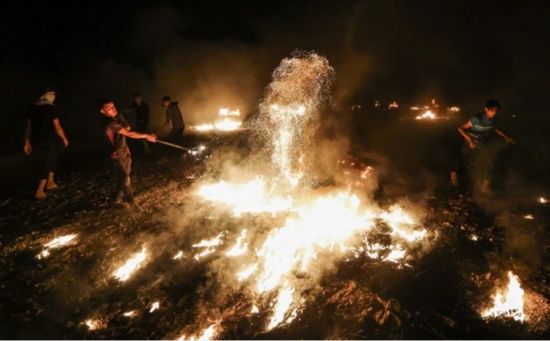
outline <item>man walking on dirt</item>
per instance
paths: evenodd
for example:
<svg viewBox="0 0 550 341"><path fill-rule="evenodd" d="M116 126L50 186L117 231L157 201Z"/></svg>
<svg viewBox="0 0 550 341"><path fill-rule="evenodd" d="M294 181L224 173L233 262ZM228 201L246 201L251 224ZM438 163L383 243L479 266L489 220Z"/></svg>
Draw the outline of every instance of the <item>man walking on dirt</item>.
<svg viewBox="0 0 550 341"><path fill-rule="evenodd" d="M497 128L495 119L497 112L500 107L500 103L497 100L491 99L486 102L483 113L479 113L472 117L465 123L458 128L459 133L463 136L465 142L462 148L462 152L467 170L476 172L475 176L473 180L481 180L481 186L480 190L482 194L491 194L490 183L493 166L493 156L487 145L491 132L493 131L502 137L507 143L516 143L509 137Z"/></svg>
<svg viewBox="0 0 550 341"><path fill-rule="evenodd" d="M145 139L150 142L157 142L157 137L152 134L148 134L132 131L128 123L122 115L117 110L113 102L108 99L103 99L99 101L100 111L106 118L104 122L105 133L112 148L111 158L114 160L118 178L114 197L115 203L121 203L125 201L131 204L135 204L130 177L132 160L130 151L126 142L126 137L137 139Z"/></svg>
<svg viewBox="0 0 550 341"><path fill-rule="evenodd" d="M35 195L36 199L43 199L47 197L45 190L53 190L59 187L54 179L58 158L59 150L62 142L63 146L67 147L69 142L60 123L57 108L54 104L57 95L55 89L51 88L45 88L41 96L37 102L29 108L26 114L26 124L24 136L25 139L24 152L28 155L32 154L33 148L42 150L45 154L44 166Z"/></svg>

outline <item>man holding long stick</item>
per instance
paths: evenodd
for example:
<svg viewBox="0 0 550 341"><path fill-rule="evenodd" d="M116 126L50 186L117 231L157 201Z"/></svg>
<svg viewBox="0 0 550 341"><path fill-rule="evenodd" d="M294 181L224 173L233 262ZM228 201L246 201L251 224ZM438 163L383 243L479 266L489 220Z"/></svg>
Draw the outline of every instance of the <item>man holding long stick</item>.
<svg viewBox="0 0 550 341"><path fill-rule="evenodd" d="M106 136L112 148L111 158L114 160L118 178L114 199L115 203L121 203L125 201L132 205L135 205L130 176L132 159L130 151L126 142L126 137L137 139L145 139L150 142L157 142L157 137L153 134L149 134L131 131L129 124L122 115L117 110L113 102L108 99L102 99L99 101L100 111L105 116L104 127Z"/></svg>
<svg viewBox="0 0 550 341"><path fill-rule="evenodd" d="M164 96L162 99L162 107L166 109L166 119L163 125L154 132L158 134L171 124L172 128L168 138L169 142L175 145L182 145L182 137L185 129L185 125L182 114L179 107L179 102L171 100L170 96ZM175 160L181 160L181 153L169 152Z"/></svg>

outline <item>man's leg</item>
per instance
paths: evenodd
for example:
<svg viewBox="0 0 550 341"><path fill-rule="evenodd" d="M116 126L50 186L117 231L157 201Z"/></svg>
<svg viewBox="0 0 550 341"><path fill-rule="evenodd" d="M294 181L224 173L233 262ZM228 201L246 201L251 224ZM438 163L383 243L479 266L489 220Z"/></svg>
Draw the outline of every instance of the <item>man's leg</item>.
<svg viewBox="0 0 550 341"><path fill-rule="evenodd" d="M117 181L113 199L116 203L122 203L124 198L125 177L125 173L123 163L121 159L118 159L114 161L114 169L117 177Z"/></svg>
<svg viewBox="0 0 550 341"><path fill-rule="evenodd" d="M54 189L58 187L54 180L54 173L56 168L58 156L58 152L57 145L55 141L51 141L46 144L44 166L35 196L37 198L46 198L45 190L49 190Z"/></svg>
<svg viewBox="0 0 550 341"><path fill-rule="evenodd" d="M482 194L492 194L491 186L491 181L493 165L493 161L491 151L485 146L480 148L479 155L480 179L482 179L480 189Z"/></svg>
<svg viewBox="0 0 550 341"><path fill-rule="evenodd" d="M134 203L134 199L133 192L131 185L131 176L130 178L131 170L131 166L132 160L130 156L126 156L123 160L124 182L124 190L125 198L128 203Z"/></svg>
<svg viewBox="0 0 550 341"><path fill-rule="evenodd" d="M177 145L181 145L183 132L183 129L172 129L169 136L169 141L172 143ZM181 154L182 156L181 150L174 148L173 152L172 153L174 160L181 161Z"/></svg>
<svg viewBox="0 0 550 341"><path fill-rule="evenodd" d="M476 158L476 154L475 150L470 148L467 144L464 144L461 149L461 152L463 164L463 168L464 168L468 184L467 188L471 189L475 188L475 184L477 176L476 175L476 168L475 164Z"/></svg>
<svg viewBox="0 0 550 341"><path fill-rule="evenodd" d="M37 190L35 194L35 198L40 199L46 198L47 196L44 190L45 190L46 183L46 179L41 179L39 182Z"/></svg>

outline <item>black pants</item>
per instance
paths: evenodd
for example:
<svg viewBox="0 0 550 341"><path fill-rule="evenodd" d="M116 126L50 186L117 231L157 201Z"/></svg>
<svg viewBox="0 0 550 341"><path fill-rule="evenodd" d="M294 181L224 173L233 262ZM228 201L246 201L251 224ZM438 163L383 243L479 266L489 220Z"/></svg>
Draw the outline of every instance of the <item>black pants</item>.
<svg viewBox="0 0 550 341"><path fill-rule="evenodd" d="M42 170L40 179L45 181L48 177L49 173L54 173L56 169L57 165L60 146L57 140L52 140L41 144L40 149L43 149L45 157L43 170Z"/></svg>
<svg viewBox="0 0 550 341"><path fill-rule="evenodd" d="M464 166L469 173L472 179L480 181L487 180L491 180L494 162L493 158L493 154L488 146L482 146L471 149L468 144L464 144L461 150L464 162Z"/></svg>
<svg viewBox="0 0 550 341"><path fill-rule="evenodd" d="M173 128L170 133L168 138L170 142L176 144L180 145L182 139L184 128L177 128L179 129Z"/></svg>
<svg viewBox="0 0 550 341"><path fill-rule="evenodd" d="M182 138L184 130L184 128L173 128L170 133L168 138L170 142L181 146L182 142ZM170 158L172 158L175 160L180 160L182 156L182 151L178 149L174 148L169 152L170 154Z"/></svg>
<svg viewBox="0 0 550 341"><path fill-rule="evenodd" d="M122 199L124 198L125 202L134 203L134 199L133 192L131 185L131 179L130 177L132 160L130 155L115 160L115 170L117 174L117 183L115 193L115 200Z"/></svg>

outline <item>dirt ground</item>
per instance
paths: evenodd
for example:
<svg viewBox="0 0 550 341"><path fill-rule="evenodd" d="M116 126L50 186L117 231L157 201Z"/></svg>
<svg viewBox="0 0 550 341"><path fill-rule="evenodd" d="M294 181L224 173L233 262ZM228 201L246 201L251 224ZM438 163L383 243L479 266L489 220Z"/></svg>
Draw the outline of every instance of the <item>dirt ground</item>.
<svg viewBox="0 0 550 341"><path fill-rule="evenodd" d="M503 179L492 198L480 197L464 189L448 188L445 173L401 172L397 166L381 180L381 190L376 199L381 206L403 196L414 203L422 204L425 212L422 226L438 239L429 250L418 250L418 256L405 267L360 256L340 263L314 287L301 293L306 302L293 320L267 332L261 327L267 318L265 314L249 314L253 303L243 292L224 292L224 282L212 276L217 254L198 262L189 257L176 264L172 258L181 249L186 255L196 241L211 235L221 221L229 229L253 221L261 224L263 218L253 217L244 218L218 217L209 221L205 215L186 215L182 213L209 210L193 196L193 184L206 174L190 172L188 165L162 159L160 149L153 149L153 156L136 155L134 159L133 184L140 210L114 205L110 201L114 180L111 164L100 151L65 154L61 157L58 175L61 188L48 193L47 200L33 199L35 164L18 160L6 167L0 204L0 285L0 335L5 339L155 339L178 338L184 330L194 331L208 325L212 314L223 317L223 331L214 337L221 339L549 339L550 260L549 231L550 205L537 201L537 181L527 181L521 189L507 190ZM489 304L496 285L505 282L507 271L513 271L520 279L524 291L526 321L522 323L509 318L483 319L478 311ZM144 243L156 255L130 280L121 284L111 277L115 264L121 264L128 255L139 251ZM76 234L76 238L66 246L49 250L49 255L44 255L44 245L57 236ZM160 302L158 310L150 312L154 302ZM92 319L95 329L85 323ZM396 156L394 151L387 151L388 155ZM134 311L130 317L123 314Z"/></svg>

